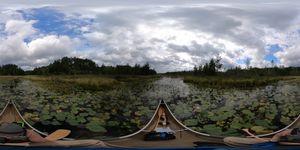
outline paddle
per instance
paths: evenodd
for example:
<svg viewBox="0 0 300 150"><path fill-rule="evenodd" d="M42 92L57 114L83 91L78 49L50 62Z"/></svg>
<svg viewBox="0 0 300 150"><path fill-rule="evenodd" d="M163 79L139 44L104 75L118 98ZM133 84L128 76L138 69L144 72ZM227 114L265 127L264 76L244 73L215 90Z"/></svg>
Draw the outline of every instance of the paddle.
<svg viewBox="0 0 300 150"><path fill-rule="evenodd" d="M269 140L261 138L255 135L250 132L249 133L249 129L242 129L242 130L252 137L256 139L261 141L262 142L264 143L260 143L252 144L251 147L258 148L268 148L276 146L277 145L276 143L278 142L273 142Z"/></svg>
<svg viewBox="0 0 300 150"><path fill-rule="evenodd" d="M255 135L248 131L250 130L246 128L247 129L242 129L242 130L252 137L261 141L265 142L269 142L270 141L259 137Z"/></svg>
<svg viewBox="0 0 300 150"><path fill-rule="evenodd" d="M69 135L71 132L70 130L63 129L59 129L50 134L46 137L44 138L50 141L55 141L63 138Z"/></svg>

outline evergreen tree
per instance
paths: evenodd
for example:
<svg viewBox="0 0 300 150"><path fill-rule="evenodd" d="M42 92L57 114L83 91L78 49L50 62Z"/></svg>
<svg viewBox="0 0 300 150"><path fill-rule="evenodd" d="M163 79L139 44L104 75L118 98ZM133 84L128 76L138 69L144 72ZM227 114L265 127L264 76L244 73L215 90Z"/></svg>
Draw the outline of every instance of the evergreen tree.
<svg viewBox="0 0 300 150"><path fill-rule="evenodd" d="M25 74L24 70L17 66L18 65L12 64L5 64L7 65L0 66L0 75L23 75Z"/></svg>

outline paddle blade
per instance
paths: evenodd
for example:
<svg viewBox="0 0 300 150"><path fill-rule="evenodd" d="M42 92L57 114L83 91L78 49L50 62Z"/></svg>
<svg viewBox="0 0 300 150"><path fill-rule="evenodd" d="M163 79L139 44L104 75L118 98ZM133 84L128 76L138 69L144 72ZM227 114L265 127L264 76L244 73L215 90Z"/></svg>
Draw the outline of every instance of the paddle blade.
<svg viewBox="0 0 300 150"><path fill-rule="evenodd" d="M59 129L50 134L46 137L44 138L50 141L55 141L63 138L69 135L71 132L70 130L63 129Z"/></svg>

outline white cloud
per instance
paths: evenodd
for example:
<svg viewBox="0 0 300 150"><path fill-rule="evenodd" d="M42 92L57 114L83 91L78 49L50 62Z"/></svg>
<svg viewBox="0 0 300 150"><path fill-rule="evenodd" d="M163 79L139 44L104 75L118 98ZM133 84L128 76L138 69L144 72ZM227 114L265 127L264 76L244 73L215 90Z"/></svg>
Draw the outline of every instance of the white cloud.
<svg viewBox="0 0 300 150"><path fill-rule="evenodd" d="M6 22L5 28L5 32L9 34L9 35L13 35L18 36L21 38L29 37L30 36L36 33L36 30L31 26L37 21L30 20L32 21L16 20L10 20Z"/></svg>
<svg viewBox="0 0 300 150"><path fill-rule="evenodd" d="M67 36L62 36L50 35L44 37L33 40L29 43L28 44L28 55L37 59L50 58L59 58L63 56L67 56L72 55L75 51L80 42L78 39L71 39Z"/></svg>
<svg viewBox="0 0 300 150"><path fill-rule="evenodd" d="M299 53L299 36L300 24L299 2L295 1L283 2L284 1L259 0L243 3L234 0L218 1L212 2L208 0L197 1L193 0L183 1L148 1L144 4L136 0L118 2L112 1L89 1L89 3L75 0L71 3L66 1L52 1L48 3L41 1L34 3L29 0L21 3L15 3L8 1L4 3L5 11L0 12L0 52L4 54L0 59L0 63L17 63L26 67L44 65L55 59L65 56L71 56L86 57L94 60L99 64L103 63L107 65L144 63L149 62L154 68L160 72L191 69L195 65L199 65L218 55L222 57L222 62L226 68L241 65L238 61L247 58L251 59L251 66L258 67L268 66L269 62L265 57L271 51L267 50L268 45L277 44L285 48L281 51L274 54L282 64L287 65L299 66L299 56L292 53ZM73 18L80 19L92 19L91 23L77 29L82 33L76 37L65 35L54 35L50 33L41 33L32 26L40 20L24 20L16 10L39 8L44 6L64 13L68 20ZM1 22L6 25L1 27Z"/></svg>
<svg viewBox="0 0 300 150"><path fill-rule="evenodd" d="M280 51L274 54L276 55L274 56L278 57L281 62L284 66L300 66L300 44L298 44L293 46L292 46L288 48L283 51Z"/></svg>
<svg viewBox="0 0 300 150"><path fill-rule="evenodd" d="M48 64L55 59L59 59L63 56L71 56L76 54L76 48L79 44L80 41L76 38L72 39L67 36L47 35L39 35L37 29L33 28L33 24L37 21L13 20L8 20L5 25L4 32L8 35L0 37L0 64L14 63L19 65L26 69L31 69L34 67ZM32 39L27 44L26 39Z"/></svg>

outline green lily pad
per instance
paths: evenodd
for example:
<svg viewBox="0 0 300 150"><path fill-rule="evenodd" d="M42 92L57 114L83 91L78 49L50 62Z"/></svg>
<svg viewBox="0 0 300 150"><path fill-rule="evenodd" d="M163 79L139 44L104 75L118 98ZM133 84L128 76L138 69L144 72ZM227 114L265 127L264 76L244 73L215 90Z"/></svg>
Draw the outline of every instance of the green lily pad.
<svg viewBox="0 0 300 150"><path fill-rule="evenodd" d="M267 127L269 126L269 122L265 120L255 120L255 124L258 126Z"/></svg>
<svg viewBox="0 0 300 150"><path fill-rule="evenodd" d="M273 130L268 130L267 128L260 126L254 126L250 128L252 129L251 130L255 131L256 134L262 134L271 133L272 131Z"/></svg>
<svg viewBox="0 0 300 150"><path fill-rule="evenodd" d="M56 119L60 121L64 121L66 118L66 117L65 113L61 112L56 114L55 115Z"/></svg>
<svg viewBox="0 0 300 150"><path fill-rule="evenodd" d="M185 120L184 123L186 126L196 126L198 123L199 122L195 119L187 119L189 120Z"/></svg>
<svg viewBox="0 0 300 150"><path fill-rule="evenodd" d="M208 134L217 135L221 135L222 133L222 129L221 128L211 124L207 125L204 125L202 131L208 133Z"/></svg>
<svg viewBox="0 0 300 150"><path fill-rule="evenodd" d="M90 122L86 124L86 128L93 132L99 132L104 133L108 131L102 126L101 125L99 122L95 122L93 121L91 122Z"/></svg>
<svg viewBox="0 0 300 150"><path fill-rule="evenodd" d="M110 127L117 127L120 123L116 121L108 121L106 125Z"/></svg>
<svg viewBox="0 0 300 150"><path fill-rule="evenodd" d="M49 120L53 117L51 116L46 114L42 114L40 117L40 120L43 121Z"/></svg>

